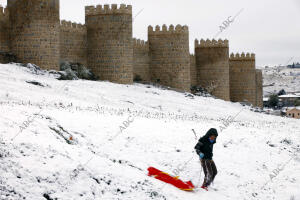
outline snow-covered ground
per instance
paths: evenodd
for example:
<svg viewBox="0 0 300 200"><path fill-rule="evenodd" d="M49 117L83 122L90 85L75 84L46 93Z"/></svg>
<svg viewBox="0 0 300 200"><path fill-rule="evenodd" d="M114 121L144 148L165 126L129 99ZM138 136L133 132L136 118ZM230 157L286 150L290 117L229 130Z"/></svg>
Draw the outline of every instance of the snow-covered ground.
<svg viewBox="0 0 300 200"><path fill-rule="evenodd" d="M26 68L14 65L0 65L0 139L0 199L15 200L23 199L36 200L55 199L64 200L121 199L148 200L152 199L177 200L196 200L200 199L219 200L264 200L273 199L284 200L300 200L300 120L284 118L253 112L237 103L231 103L207 97L198 97L141 84L121 85L107 82L77 81L58 81L48 73L36 75ZM152 166L171 174L178 175L184 180L191 180L198 187L203 178L198 158L193 149L196 143L196 136L200 137L212 126L220 131L214 150L214 159L218 168L218 174L212 187L208 192L201 190L186 192L147 176L147 168ZM45 87L28 83L25 81L37 81ZM192 128L198 135L193 135Z"/></svg>
<svg viewBox="0 0 300 200"><path fill-rule="evenodd" d="M280 67L276 67L264 68L263 71L263 79L264 91L264 95L268 95L273 93L277 93L282 89L283 89L287 92L300 92L300 69L296 68L292 69L287 67L282 66Z"/></svg>

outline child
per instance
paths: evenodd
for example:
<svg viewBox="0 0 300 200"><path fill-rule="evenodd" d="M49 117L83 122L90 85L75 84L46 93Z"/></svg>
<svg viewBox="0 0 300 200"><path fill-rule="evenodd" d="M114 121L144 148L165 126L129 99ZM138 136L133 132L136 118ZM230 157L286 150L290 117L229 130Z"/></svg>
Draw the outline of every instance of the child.
<svg viewBox="0 0 300 200"><path fill-rule="evenodd" d="M215 164L213 160L212 161L213 153L213 146L216 142L216 138L218 137L218 133L216 129L215 128L211 128L206 134L206 135L200 138L196 146L195 147L196 151L200 158L202 167L205 175L204 181L201 187L202 188L206 190L209 185L213 182L215 177L217 174L217 169Z"/></svg>

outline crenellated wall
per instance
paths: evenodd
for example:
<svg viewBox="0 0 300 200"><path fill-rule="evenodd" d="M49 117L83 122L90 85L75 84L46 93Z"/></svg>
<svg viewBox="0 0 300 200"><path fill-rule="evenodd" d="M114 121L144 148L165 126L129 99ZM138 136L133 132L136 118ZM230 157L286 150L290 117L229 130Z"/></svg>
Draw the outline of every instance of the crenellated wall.
<svg viewBox="0 0 300 200"><path fill-rule="evenodd" d="M257 69L256 72L256 105L257 107L261 107L262 109L263 105L263 81L262 70Z"/></svg>
<svg viewBox="0 0 300 200"><path fill-rule="evenodd" d="M193 55L190 55L190 74L191 82L191 86L197 86L197 73L196 64L196 60L195 55L191 54Z"/></svg>
<svg viewBox="0 0 300 200"><path fill-rule="evenodd" d="M143 80L141 81L150 81L150 65L149 48L149 43L142 40L136 39L134 37L133 42L133 71L134 77L139 77Z"/></svg>
<svg viewBox="0 0 300 200"><path fill-rule="evenodd" d="M229 62L230 66L230 98L232 102L248 102L255 106L256 106L256 82L255 59L255 54L245 53L240 54L238 53L234 55L233 52L230 56Z"/></svg>
<svg viewBox="0 0 300 200"><path fill-rule="evenodd" d="M182 91L190 91L190 86L200 86L204 88L213 88L212 94L220 99L237 102L249 102L255 106L262 107L262 72L255 69L255 54L238 54L229 56L229 45L228 40L195 40L195 50L194 55L189 53L189 27L180 25L167 27L166 25L153 27L148 26L148 42L132 38L132 6L123 4L102 5L85 7L85 25L74 23L59 19L59 0L8 0L7 9L0 7L0 63L10 62L10 60L25 63L33 63L44 69L49 69L59 70L59 61L65 61L81 63L93 71L100 79L123 84L133 84L133 78L148 82L150 81Z"/></svg>
<svg viewBox="0 0 300 200"><path fill-rule="evenodd" d="M195 40L195 54L196 58L197 78L197 84L204 88L206 88L214 86L213 95L226 101L230 101L230 96L229 73L229 47L228 40L217 40L219 41L213 40L200 40L202 41Z"/></svg>
<svg viewBox="0 0 300 200"><path fill-rule="evenodd" d="M133 83L133 52L132 29L132 6L121 4L119 8L116 4L111 5L111 7L108 5L93 7L95 6L88 6L85 8L86 12L87 39L88 53L88 67L102 80L106 80L118 83L129 84Z"/></svg>
<svg viewBox="0 0 300 200"><path fill-rule="evenodd" d="M86 26L81 24L72 23L69 21L62 20L61 22L60 29L60 61L64 61L81 63L82 64L87 65L87 33Z"/></svg>
<svg viewBox="0 0 300 200"><path fill-rule="evenodd" d="M154 31L152 26L148 26L148 37L150 53L151 63L150 68L151 80L154 82L158 82L163 85L169 86L175 88L185 91L190 91L190 86L191 82L190 77L190 64L189 41L189 31L187 26L177 25L175 29L173 25L169 25L169 30L166 25L163 25L161 30L160 26L156 26Z"/></svg>
<svg viewBox="0 0 300 200"><path fill-rule="evenodd" d="M11 51L17 58L18 62L29 63L33 63L44 69L53 69L58 70L59 68L60 47L59 42L60 23L59 14L59 0L36 0L32 1L26 0L8 0L7 6L9 10L10 32L10 47Z"/></svg>

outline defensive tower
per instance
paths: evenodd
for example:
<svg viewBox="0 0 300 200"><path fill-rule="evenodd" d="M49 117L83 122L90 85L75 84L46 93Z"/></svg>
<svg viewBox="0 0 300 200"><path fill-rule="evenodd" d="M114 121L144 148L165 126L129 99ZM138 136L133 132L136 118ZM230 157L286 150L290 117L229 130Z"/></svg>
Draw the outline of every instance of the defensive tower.
<svg viewBox="0 0 300 200"><path fill-rule="evenodd" d="M8 9L6 8L0 7L0 52L9 52L9 18Z"/></svg>
<svg viewBox="0 0 300 200"><path fill-rule="evenodd" d="M246 53L239 54L238 52L235 56L233 53L230 56L229 64L230 66L230 98L232 102L248 102L255 106L256 106L256 82L255 59L255 54Z"/></svg>
<svg viewBox="0 0 300 200"><path fill-rule="evenodd" d="M88 57L88 67L102 80L107 80L118 83L129 84L133 83L133 51L132 28L132 6L121 4L119 9L116 4L112 4L111 7L108 5L99 5L95 7L93 6L88 6L85 8L86 16L87 35Z"/></svg>
<svg viewBox="0 0 300 200"><path fill-rule="evenodd" d="M230 99L229 74L229 47L228 40L217 40L219 41L213 40L200 40L202 41L195 40L195 53L196 59L197 77L197 84L204 88L214 87L212 94L217 97L224 100L229 101Z"/></svg>
<svg viewBox="0 0 300 200"><path fill-rule="evenodd" d="M6 63L7 61L6 55L8 54L9 50L9 22L8 9L1 7L0 8L0 62L2 63Z"/></svg>
<svg viewBox="0 0 300 200"><path fill-rule="evenodd" d="M148 26L148 37L150 54L151 62L150 68L151 80L154 82L159 82L160 84L186 91L190 91L190 64L189 41L189 31L187 26L177 25L175 29L173 25L169 25L169 30L166 25L163 25L161 30L160 26L156 26L154 31L152 26Z"/></svg>
<svg viewBox="0 0 300 200"><path fill-rule="evenodd" d="M10 32L10 47L11 51L17 58L18 62L29 63L33 63L45 69L53 69L58 70L59 68L59 28L60 24L59 17L59 0L8 0L7 5L9 10Z"/></svg>

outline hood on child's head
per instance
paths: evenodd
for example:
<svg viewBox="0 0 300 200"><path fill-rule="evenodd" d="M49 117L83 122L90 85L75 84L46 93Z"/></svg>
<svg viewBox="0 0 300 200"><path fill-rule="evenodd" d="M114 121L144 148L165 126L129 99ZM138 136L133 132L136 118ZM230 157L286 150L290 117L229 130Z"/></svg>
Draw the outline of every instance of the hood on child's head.
<svg viewBox="0 0 300 200"><path fill-rule="evenodd" d="M207 137L211 137L209 136L214 135L217 137L218 137L218 133L216 129L214 128L212 128L208 130L206 134Z"/></svg>

